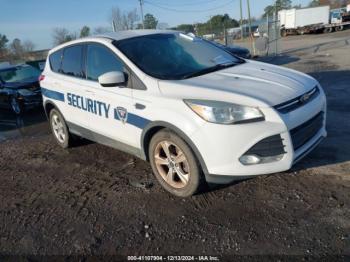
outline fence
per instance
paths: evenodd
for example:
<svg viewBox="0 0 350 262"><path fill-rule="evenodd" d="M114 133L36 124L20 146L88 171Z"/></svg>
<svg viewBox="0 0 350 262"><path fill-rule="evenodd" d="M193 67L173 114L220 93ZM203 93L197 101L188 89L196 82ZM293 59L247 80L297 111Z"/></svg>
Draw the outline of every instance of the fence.
<svg viewBox="0 0 350 262"><path fill-rule="evenodd" d="M249 25L243 25L242 27L226 29L223 27L220 29L216 28L210 33L203 35L203 37L220 42L220 43L230 45L237 45L245 47L249 49L253 55L263 56L270 55L277 55L281 53L281 45L280 24L278 20L269 18L264 19L266 20L261 20L254 23L251 27L252 36L250 36L249 31Z"/></svg>

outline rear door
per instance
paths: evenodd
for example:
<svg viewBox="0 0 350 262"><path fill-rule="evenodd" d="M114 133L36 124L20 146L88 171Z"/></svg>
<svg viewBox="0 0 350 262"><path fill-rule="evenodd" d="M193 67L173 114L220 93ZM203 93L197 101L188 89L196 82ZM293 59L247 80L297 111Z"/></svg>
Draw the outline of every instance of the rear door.
<svg viewBox="0 0 350 262"><path fill-rule="evenodd" d="M57 83L57 88L63 91L65 98L65 104L63 113L66 120L72 124L78 125L84 127L88 127L88 118L89 114L83 109L84 107L85 97L89 95L86 92L82 84L85 78L83 53L84 47L83 43L70 46L66 47L63 51L63 56Z"/></svg>

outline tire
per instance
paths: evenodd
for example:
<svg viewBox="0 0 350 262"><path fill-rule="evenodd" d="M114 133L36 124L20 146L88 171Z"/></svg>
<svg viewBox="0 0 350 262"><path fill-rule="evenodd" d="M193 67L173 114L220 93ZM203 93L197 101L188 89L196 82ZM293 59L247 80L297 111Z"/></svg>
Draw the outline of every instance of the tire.
<svg viewBox="0 0 350 262"><path fill-rule="evenodd" d="M336 28L335 26L335 31L337 31L338 32L343 30L345 28L342 26L337 26Z"/></svg>
<svg viewBox="0 0 350 262"><path fill-rule="evenodd" d="M333 28L331 27L326 28L324 29L324 33L332 33L333 32Z"/></svg>
<svg viewBox="0 0 350 262"><path fill-rule="evenodd" d="M10 96L9 102L11 109L16 115L20 115L22 114L24 110L23 111L23 107L16 97L12 96L11 98Z"/></svg>
<svg viewBox="0 0 350 262"><path fill-rule="evenodd" d="M199 191L204 182L202 171L196 158L190 147L186 143L186 142L173 132L168 129L163 129L154 135L150 141L149 150L149 156L150 162L154 175L165 190L178 197L189 197Z"/></svg>
<svg viewBox="0 0 350 262"><path fill-rule="evenodd" d="M287 35L287 31L284 29L281 30L281 35L282 37L286 37Z"/></svg>
<svg viewBox="0 0 350 262"><path fill-rule="evenodd" d="M70 147L71 136L68 130L68 128L64 119L60 112L56 109L52 109L50 112L49 116L50 122L50 127L55 139L58 145L65 149L69 147Z"/></svg>

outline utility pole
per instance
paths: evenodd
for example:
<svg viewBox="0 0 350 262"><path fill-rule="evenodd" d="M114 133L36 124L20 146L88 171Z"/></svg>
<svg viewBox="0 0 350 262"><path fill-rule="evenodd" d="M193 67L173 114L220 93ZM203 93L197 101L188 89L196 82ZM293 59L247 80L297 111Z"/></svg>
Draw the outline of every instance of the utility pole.
<svg viewBox="0 0 350 262"><path fill-rule="evenodd" d="M251 20L250 5L250 0L247 0L248 17L249 27L249 33L251 41L252 48L253 54L254 57L255 55L255 46L253 37L251 27Z"/></svg>
<svg viewBox="0 0 350 262"><path fill-rule="evenodd" d="M142 28L145 29L144 25L144 21L143 8L143 4L144 4L143 0L139 0L140 6L141 15L142 21Z"/></svg>
<svg viewBox="0 0 350 262"><path fill-rule="evenodd" d="M243 32L243 17L242 4L242 0L240 0L240 21L241 35L241 39L242 41L244 37Z"/></svg>
<svg viewBox="0 0 350 262"><path fill-rule="evenodd" d="M275 3L275 9L274 20L275 36L275 54L277 57L278 49L278 37L279 39L278 30L278 11L277 0Z"/></svg>
<svg viewBox="0 0 350 262"><path fill-rule="evenodd" d="M213 35L212 21L211 18L212 20L212 16L210 15L209 17L210 21L209 19L210 23L210 34ZM213 38L215 37L211 37ZM213 40L215 39L211 39Z"/></svg>

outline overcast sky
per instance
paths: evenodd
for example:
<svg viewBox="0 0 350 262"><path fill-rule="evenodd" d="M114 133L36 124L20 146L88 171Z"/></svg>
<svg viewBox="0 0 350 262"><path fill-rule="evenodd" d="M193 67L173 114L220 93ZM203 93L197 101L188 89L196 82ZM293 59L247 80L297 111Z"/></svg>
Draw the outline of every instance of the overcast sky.
<svg viewBox="0 0 350 262"><path fill-rule="evenodd" d="M11 42L15 38L33 41L37 49L44 49L52 47L52 30L56 27L65 27L72 31L78 31L83 25L87 25L92 29L99 26L109 26L108 18L110 13L110 8L116 6L123 10L130 10L136 7L138 12L140 12L138 0L0 0L0 34L5 34ZM239 0L144 0L144 13L152 13L160 22L167 23L170 27L183 23L205 22L211 15L227 13L235 19L239 19ZM250 0L252 16L257 17L261 16L265 7L275 1L273 0ZM311 0L294 0L292 5L299 4L306 5ZM247 17L247 12L245 4L244 7L244 17ZM247 0L243 0L244 5Z"/></svg>

